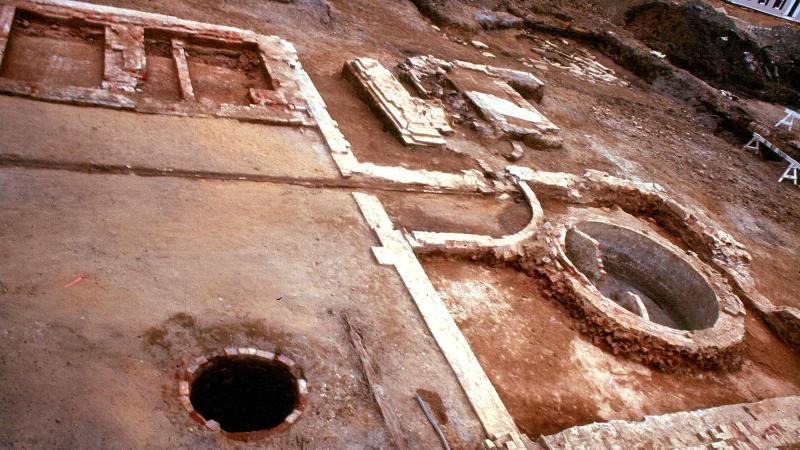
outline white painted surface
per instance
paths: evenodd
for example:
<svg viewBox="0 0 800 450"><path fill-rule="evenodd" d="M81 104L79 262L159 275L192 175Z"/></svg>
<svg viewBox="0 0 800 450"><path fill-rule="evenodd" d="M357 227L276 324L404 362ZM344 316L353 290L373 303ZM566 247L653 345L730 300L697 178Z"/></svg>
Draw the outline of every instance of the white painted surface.
<svg viewBox="0 0 800 450"><path fill-rule="evenodd" d="M785 18L789 20L800 21L800 0L728 0L728 2L779 17Z"/></svg>

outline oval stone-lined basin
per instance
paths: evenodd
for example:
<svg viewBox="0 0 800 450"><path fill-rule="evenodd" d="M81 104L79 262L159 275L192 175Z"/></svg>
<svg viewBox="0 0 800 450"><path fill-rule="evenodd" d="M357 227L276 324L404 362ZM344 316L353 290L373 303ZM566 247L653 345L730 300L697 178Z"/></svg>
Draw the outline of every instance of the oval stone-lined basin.
<svg viewBox="0 0 800 450"><path fill-rule="evenodd" d="M566 253L577 269L589 278L603 295L644 319L672 328L684 330L701 330L713 327L719 317L720 305L714 290L702 275L680 256L668 248L643 234L630 229L598 221L583 221L568 231L566 238Z"/></svg>

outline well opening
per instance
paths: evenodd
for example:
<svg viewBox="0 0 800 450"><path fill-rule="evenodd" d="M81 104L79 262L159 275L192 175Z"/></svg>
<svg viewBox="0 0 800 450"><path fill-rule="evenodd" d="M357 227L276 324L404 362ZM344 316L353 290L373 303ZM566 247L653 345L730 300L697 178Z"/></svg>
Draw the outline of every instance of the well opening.
<svg viewBox="0 0 800 450"><path fill-rule="evenodd" d="M713 289L702 275L688 262L665 246L636 231L604 222L584 221L568 231L566 242L566 254L579 270L591 280L604 296L642 318L668 327L685 330L699 330L713 327L719 316L719 302Z"/></svg>
<svg viewBox="0 0 800 450"><path fill-rule="evenodd" d="M243 356L229 357L213 358L197 372L191 384L190 399L192 406L204 419L218 422L222 430L230 433L249 432L272 429L281 424L295 409L299 403L298 380L284 364L252 356Z"/></svg>

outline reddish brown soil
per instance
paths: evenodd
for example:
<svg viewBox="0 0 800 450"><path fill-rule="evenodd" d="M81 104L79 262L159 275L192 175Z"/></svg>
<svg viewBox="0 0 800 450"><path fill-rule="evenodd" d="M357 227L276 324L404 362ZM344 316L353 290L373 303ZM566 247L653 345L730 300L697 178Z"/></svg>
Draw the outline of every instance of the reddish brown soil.
<svg viewBox="0 0 800 450"><path fill-rule="evenodd" d="M516 202L512 199L500 200L493 196L482 197L468 196L420 194L414 195L392 193L386 192L379 195L384 207L396 226L412 231L425 231L482 234L497 237L516 233L524 228L531 219L530 207L519 198Z"/></svg>
<svg viewBox="0 0 800 450"><path fill-rule="evenodd" d="M212 48L196 45L191 45L186 48L188 65L196 95L202 100L206 99L218 103L245 105L250 104L248 93L250 89L271 89L268 78L258 55L253 49L239 47L230 49Z"/></svg>
<svg viewBox="0 0 800 450"><path fill-rule="evenodd" d="M144 81L141 86L143 96L157 99L165 101L181 101L181 93L177 69L174 61L172 57L158 56L148 52L147 57L147 71Z"/></svg>
<svg viewBox="0 0 800 450"><path fill-rule="evenodd" d="M532 436L557 432L574 425L617 419L638 420L646 416L756 400L800 393L800 359L780 342L761 322L750 315L746 321L747 358L741 371L734 373L703 372L692 374L665 374L605 352L584 339L575 328L575 322L561 305L541 298L533 279L513 269L428 257L424 265L436 288L442 295L493 383L522 430Z"/></svg>
<svg viewBox="0 0 800 450"><path fill-rule="evenodd" d="M12 25L12 30L3 60L0 76L16 80L66 86L91 87L100 87L103 78L104 58L103 28L84 24L69 24L57 21L45 20L33 15L19 14Z"/></svg>
<svg viewBox="0 0 800 450"><path fill-rule="evenodd" d="M458 437L475 437L475 427L457 385L392 269L373 266L368 247L374 243L351 199L320 188L301 192L287 187L48 173L10 169L2 191L8 227L3 253L18 263L2 266L14 307L2 313L14 342L0 360L17 381L2 394L6 411L17 410L12 426L38 444L105 447L104 439L124 431L130 448L145 441L164 447L176 444L163 431L184 432L188 418L160 394L172 387L175 358L227 342L274 342L301 350L317 383L316 419L274 445L286 448L325 433L311 447L330 448L345 441L384 447L385 438L347 346L335 311L351 308L364 312L364 329L395 400L411 422L410 439L422 449L435 440L412 398L419 387L439 393L445 412L430 394L426 400ZM521 428L533 436L596 420L627 418L799 393L800 360L757 320L747 317L747 362L739 374L666 375L607 354L581 338L560 306L541 300L531 279L512 270L432 259L424 264ZM706 121L684 105L659 94L595 52L601 62L632 82L631 88L587 83L555 69L533 72L548 85L540 109L562 129L564 149L553 153L528 150L519 164L539 169L577 173L592 168L643 181L658 182L683 202L699 206L751 249L758 287L778 304L800 306L800 228L800 190L775 182L784 166L755 159L736 143L714 134ZM420 53L526 70L516 59L531 56L529 41L516 30L491 33L436 32L408 1L347 0L298 2L101 0L108 4L280 35L296 44L300 58L361 161L451 171L476 167L475 156L501 168L508 142L484 141L463 125L454 137L470 156L439 149L410 149L399 144L339 74L346 58L370 55L390 68L406 56ZM336 176L317 139L226 121L167 119L85 110L4 98L5 145L16 153L33 146L43 159L162 165L167 167ZM380 195L397 224L413 229L500 234L518 230L527 218L525 205L479 198ZM68 63L57 80L78 85L97 83L103 47L67 41L51 43ZM26 41L12 39L2 74L23 79L42 79L40 60L27 65ZM64 294L60 287L88 264L100 280ZM498 58L484 58L476 48L453 42L455 36L484 40ZM188 305L207 317L195 324L173 318ZM97 411L118 411L106 386L131 406L109 419ZM342 425L352 412L348 402L360 404L359 430ZM212 437L182 437L178 445L219 445ZM253 315L260 314L271 327L248 334ZM154 79L172 78L161 59L153 69ZM282 341L281 329L312 338ZM95 381L81 395L67 390L86 382ZM43 370L60 376L45 380L29 376ZM415 368L423 366L433 361L422 383ZM770 108L762 120L778 121ZM133 251L145 261L123 259ZM175 271L190 266L188 279ZM122 276L104 275L110 266ZM142 253L155 245L157 256ZM291 292L282 304L273 299Z"/></svg>

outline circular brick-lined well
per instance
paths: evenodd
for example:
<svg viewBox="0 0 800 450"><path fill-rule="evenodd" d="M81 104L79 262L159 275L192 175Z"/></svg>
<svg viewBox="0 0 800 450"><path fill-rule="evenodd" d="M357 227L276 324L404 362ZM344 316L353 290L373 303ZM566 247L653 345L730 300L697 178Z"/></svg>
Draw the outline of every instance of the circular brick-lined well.
<svg viewBox="0 0 800 450"><path fill-rule="evenodd" d="M294 361L286 356L252 348L227 348L224 352L196 358L179 372L179 390L180 400L194 420L213 431L221 433L232 439L247 441L258 440L283 431L298 420L307 402L307 382L299 374Z"/></svg>
<svg viewBox="0 0 800 450"><path fill-rule="evenodd" d="M744 334L744 319L741 305L724 280L695 256L656 234L646 235L625 225L613 223L616 219L595 217L588 220L572 217L551 227L542 238L546 247L543 253L554 256L540 257L534 269L548 281L548 292L585 321L584 330L599 345L610 347L615 354L625 354L659 368L670 370L686 367L735 370L741 366Z"/></svg>
<svg viewBox="0 0 800 450"><path fill-rule="evenodd" d="M703 276L683 257L641 233L624 227L599 221L582 221L568 231L565 250L575 266L590 278L603 295L628 309L646 309L641 315L653 322L673 328L685 330L698 330L712 328L719 316L719 303L713 289ZM578 263L587 252L597 252L599 257L595 259L594 266L582 267ZM638 307L630 305L630 297L635 297ZM602 276L596 277L597 265L601 266ZM583 238L576 237L575 233L583 233Z"/></svg>

